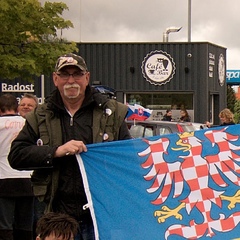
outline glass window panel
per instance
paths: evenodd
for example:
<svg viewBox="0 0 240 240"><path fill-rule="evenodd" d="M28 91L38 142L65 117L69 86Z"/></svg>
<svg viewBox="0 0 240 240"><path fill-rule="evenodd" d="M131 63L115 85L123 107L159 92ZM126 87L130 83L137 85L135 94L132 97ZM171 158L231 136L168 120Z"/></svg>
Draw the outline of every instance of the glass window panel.
<svg viewBox="0 0 240 240"><path fill-rule="evenodd" d="M153 128L149 127L146 127L145 130L144 137L149 137L153 136Z"/></svg>
<svg viewBox="0 0 240 240"><path fill-rule="evenodd" d="M149 108L153 110L158 110L170 108L175 109L180 109L184 108L190 110L194 109L193 108L193 94L191 93L130 93L126 94L126 102L129 104L139 104L143 106L144 107Z"/></svg>
<svg viewBox="0 0 240 240"><path fill-rule="evenodd" d="M144 127L140 125L132 125L129 130L130 133L133 138L136 138L143 137Z"/></svg>
<svg viewBox="0 0 240 240"><path fill-rule="evenodd" d="M160 135L170 134L171 132L169 128L162 127L159 129Z"/></svg>

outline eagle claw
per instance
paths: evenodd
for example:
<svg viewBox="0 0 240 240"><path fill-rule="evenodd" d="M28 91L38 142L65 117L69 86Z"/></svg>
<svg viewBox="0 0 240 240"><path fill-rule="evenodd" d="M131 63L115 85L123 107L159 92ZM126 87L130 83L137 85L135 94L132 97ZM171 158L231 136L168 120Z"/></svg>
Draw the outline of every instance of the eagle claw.
<svg viewBox="0 0 240 240"><path fill-rule="evenodd" d="M165 206L162 207L161 210L158 210L154 212L154 217L158 217L158 223L162 223L165 222L166 219L172 216L173 216L177 219L182 220L182 215L178 213L184 206L185 208L185 203L181 203L178 207L174 209L170 209L169 207Z"/></svg>
<svg viewBox="0 0 240 240"><path fill-rule="evenodd" d="M239 203L240 203L240 190L239 190L234 194L236 195L230 196L221 195L220 198L223 200L229 201L230 202L228 206L229 211L230 210L234 208L235 208L236 204Z"/></svg>

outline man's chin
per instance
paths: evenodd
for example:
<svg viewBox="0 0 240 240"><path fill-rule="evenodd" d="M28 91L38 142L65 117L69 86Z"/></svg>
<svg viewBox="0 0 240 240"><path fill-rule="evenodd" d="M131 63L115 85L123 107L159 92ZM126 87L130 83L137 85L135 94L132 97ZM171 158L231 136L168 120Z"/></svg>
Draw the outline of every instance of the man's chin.
<svg viewBox="0 0 240 240"><path fill-rule="evenodd" d="M74 99L78 97L78 95L67 95L66 97L70 99Z"/></svg>
<svg viewBox="0 0 240 240"><path fill-rule="evenodd" d="M78 97L80 93L80 90L76 91L68 91L70 92L66 91L64 93L65 97L69 99L74 99Z"/></svg>

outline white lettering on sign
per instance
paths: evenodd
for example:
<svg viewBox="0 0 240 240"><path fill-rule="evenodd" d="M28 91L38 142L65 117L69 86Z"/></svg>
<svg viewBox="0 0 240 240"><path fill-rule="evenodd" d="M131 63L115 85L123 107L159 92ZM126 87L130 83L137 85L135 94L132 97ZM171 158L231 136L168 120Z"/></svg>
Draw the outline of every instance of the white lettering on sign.
<svg viewBox="0 0 240 240"><path fill-rule="evenodd" d="M213 53L209 53L209 59L211 59L215 60L215 55Z"/></svg>
<svg viewBox="0 0 240 240"><path fill-rule="evenodd" d="M210 59L209 61L209 65L213 65L214 66L215 65L215 61Z"/></svg>
<svg viewBox="0 0 240 240"><path fill-rule="evenodd" d="M22 84L21 85L18 83L14 85L9 84L5 83L2 83L2 92L34 92L34 84L30 84L26 85Z"/></svg>
<svg viewBox="0 0 240 240"><path fill-rule="evenodd" d="M214 74L213 76L214 71L215 61L215 54L211 53L209 53L209 77L212 78L213 78Z"/></svg>
<svg viewBox="0 0 240 240"><path fill-rule="evenodd" d="M38 97L38 104L43 104L44 103L43 99ZM20 97L16 97L16 98L18 102L19 105L21 99L23 96L23 95ZM37 97L37 96L36 95L36 97Z"/></svg>
<svg viewBox="0 0 240 240"><path fill-rule="evenodd" d="M227 70L226 75L227 80L230 81L232 79L240 79L240 70L236 70L232 71L231 70Z"/></svg>

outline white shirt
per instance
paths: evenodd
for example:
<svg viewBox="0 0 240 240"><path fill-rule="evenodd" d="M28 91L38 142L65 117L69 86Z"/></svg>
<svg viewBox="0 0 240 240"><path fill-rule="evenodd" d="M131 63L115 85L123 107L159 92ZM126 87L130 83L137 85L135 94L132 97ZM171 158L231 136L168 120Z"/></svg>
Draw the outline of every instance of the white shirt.
<svg viewBox="0 0 240 240"><path fill-rule="evenodd" d="M25 123L25 119L24 118L20 116L7 115L5 116L1 116L0 119L0 179L13 178L30 178L30 173L31 175L32 171L19 171L12 168L9 164L8 160L8 156L12 142L18 134L20 130L21 130Z"/></svg>

